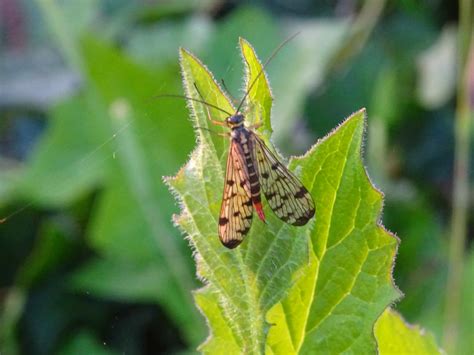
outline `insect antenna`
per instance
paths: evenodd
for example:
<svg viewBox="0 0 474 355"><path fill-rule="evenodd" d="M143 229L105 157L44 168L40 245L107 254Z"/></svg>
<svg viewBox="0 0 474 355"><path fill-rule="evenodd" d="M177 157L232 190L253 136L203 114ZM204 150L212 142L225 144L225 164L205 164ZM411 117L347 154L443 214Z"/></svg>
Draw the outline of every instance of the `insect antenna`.
<svg viewBox="0 0 474 355"><path fill-rule="evenodd" d="M189 100L201 103L209 107L211 107L220 111L227 114L228 116L232 116L232 114L225 110L217 106L207 102L203 100L198 99L183 95L173 94L162 94L152 97L155 99L168 97L169 98L179 98L187 100Z"/></svg>
<svg viewBox="0 0 474 355"><path fill-rule="evenodd" d="M222 85L224 89L232 100L235 105L235 103L237 102L235 101L240 102L235 99L226 85L226 84L223 78L221 80Z"/></svg>
<svg viewBox="0 0 474 355"><path fill-rule="evenodd" d="M196 83L195 81L193 84L200 97L202 101L206 101L205 100L203 96ZM223 111L224 112L228 113L229 112ZM223 83L223 78L222 81ZM224 88L227 90L225 87ZM229 116L231 116L230 114Z"/></svg>
<svg viewBox="0 0 474 355"><path fill-rule="evenodd" d="M193 86L194 86L198 94L202 101L205 101L203 96L200 91L196 83L197 82L193 82Z"/></svg>
<svg viewBox="0 0 474 355"><path fill-rule="evenodd" d="M262 68L255 78L253 82L251 84L240 102L236 111L236 113L239 112L239 111L250 92L260 76L261 76L267 66L280 50L290 41L296 37L299 33L300 32L297 32L285 40L274 50L270 56L265 62L262 67Z"/></svg>

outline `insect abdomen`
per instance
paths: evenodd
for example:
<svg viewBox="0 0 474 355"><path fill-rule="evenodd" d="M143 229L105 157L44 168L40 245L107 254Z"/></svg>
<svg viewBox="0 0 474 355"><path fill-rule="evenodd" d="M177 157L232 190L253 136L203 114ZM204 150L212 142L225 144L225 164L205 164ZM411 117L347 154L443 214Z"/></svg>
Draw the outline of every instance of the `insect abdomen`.
<svg viewBox="0 0 474 355"><path fill-rule="evenodd" d="M244 128L238 129L238 134L236 134L236 138L234 138L240 146L245 158L245 163L247 170L249 184L252 197L260 197L260 186L255 165L252 156L252 151L253 147L251 146L252 142L250 140L250 132Z"/></svg>
<svg viewBox="0 0 474 355"><path fill-rule="evenodd" d="M261 220L265 222L265 216L263 212L263 208L261 203L261 199L260 192L261 188L255 162L253 156L254 156L252 150L256 148L253 145L250 135L253 134L243 127L238 129L234 137L240 146L245 158L245 163L247 170L247 176L251 194L252 203L255 208L258 215Z"/></svg>

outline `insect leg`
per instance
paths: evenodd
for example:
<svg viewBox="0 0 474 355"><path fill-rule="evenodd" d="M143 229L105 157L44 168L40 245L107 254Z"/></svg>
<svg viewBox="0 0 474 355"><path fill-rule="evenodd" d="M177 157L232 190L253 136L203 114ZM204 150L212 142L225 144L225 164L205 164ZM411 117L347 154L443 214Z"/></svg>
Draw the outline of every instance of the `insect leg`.
<svg viewBox="0 0 474 355"><path fill-rule="evenodd" d="M211 133L224 137L229 137L231 136L230 132L216 132L210 129L205 127L195 126L194 127L194 128L199 129L206 130L210 132Z"/></svg>

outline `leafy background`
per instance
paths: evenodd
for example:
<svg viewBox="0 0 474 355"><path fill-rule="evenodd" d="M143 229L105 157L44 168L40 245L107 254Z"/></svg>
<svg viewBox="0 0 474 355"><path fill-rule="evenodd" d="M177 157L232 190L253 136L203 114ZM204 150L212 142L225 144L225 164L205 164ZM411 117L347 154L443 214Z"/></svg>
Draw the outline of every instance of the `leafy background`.
<svg viewBox="0 0 474 355"><path fill-rule="evenodd" d="M169 217L179 210L161 177L174 175L187 159L196 142L185 104L180 100L152 99L158 93L183 93L177 58L180 45L198 55L237 98L242 91L242 64L237 49L239 35L254 45L260 58L266 58L277 44L296 31L302 32L277 56L267 70L275 99L272 120L275 144L286 156L304 152L352 112L366 106L369 117L364 159L373 182L385 193L383 224L402 239L393 276L405 296L395 307L407 320L432 330L438 342L442 344L453 182L454 118L456 107L456 62L457 4L449 1L417 1L259 2L255 3L174 1L156 4L144 1L1 0L0 123L0 216L12 216L0 226L0 351L6 353L124 353L131 354L187 351L203 341L207 332L204 320L195 308L190 291L199 287L190 248ZM474 321L473 303L474 255L472 251L473 220L471 191L461 303L454 305L460 310L459 335L453 351L460 354L473 353L474 344L468 332Z"/></svg>

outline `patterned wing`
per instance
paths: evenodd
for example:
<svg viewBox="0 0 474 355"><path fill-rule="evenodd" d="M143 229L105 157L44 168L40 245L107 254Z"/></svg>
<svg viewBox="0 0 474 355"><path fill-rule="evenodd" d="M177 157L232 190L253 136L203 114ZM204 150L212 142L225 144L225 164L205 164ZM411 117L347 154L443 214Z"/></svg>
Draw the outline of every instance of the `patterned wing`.
<svg viewBox="0 0 474 355"><path fill-rule="evenodd" d="M308 191L301 183L276 157L259 137L253 134L255 141L255 153L258 166L260 184L264 194L270 206L274 212L280 219L289 224L297 226L305 225L315 214L315 206L312 198Z"/></svg>
<svg viewBox="0 0 474 355"><path fill-rule="evenodd" d="M237 247L242 241L244 237L248 232L252 223L253 211L249 181L246 167L244 161L244 157L236 142L232 142L229 152L227 163L226 175L223 198L219 220L219 237L224 246L231 249Z"/></svg>

